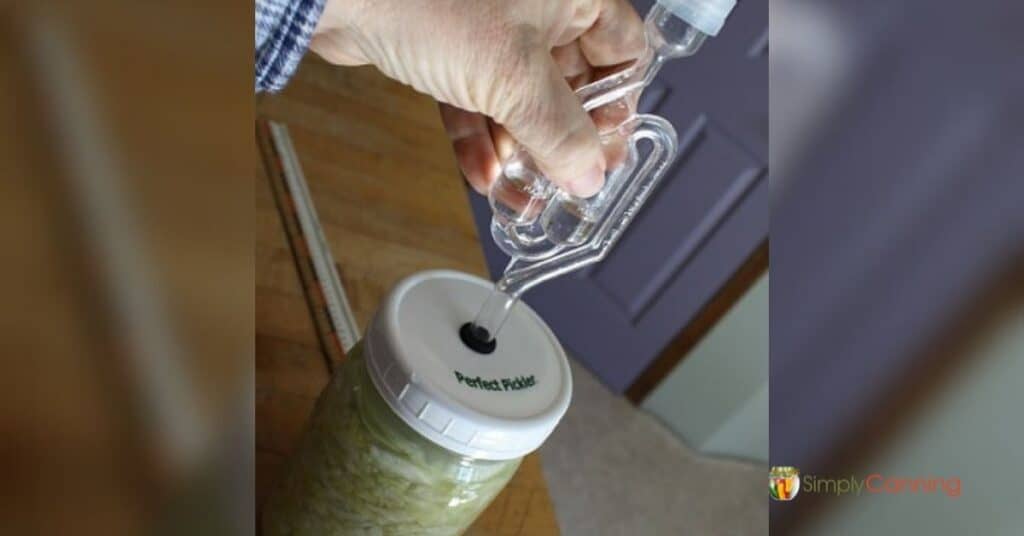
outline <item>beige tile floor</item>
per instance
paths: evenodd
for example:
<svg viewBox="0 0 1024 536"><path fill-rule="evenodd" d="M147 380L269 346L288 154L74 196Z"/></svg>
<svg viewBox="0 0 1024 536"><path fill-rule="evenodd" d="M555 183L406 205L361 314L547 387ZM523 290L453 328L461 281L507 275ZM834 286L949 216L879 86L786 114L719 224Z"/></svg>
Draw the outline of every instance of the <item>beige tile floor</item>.
<svg viewBox="0 0 1024 536"><path fill-rule="evenodd" d="M584 367L573 361L574 389L573 401L563 421L541 449L543 468L564 536L647 535L763 535L768 533L767 466L712 458L696 453L652 416L638 409L625 399L610 392Z"/></svg>

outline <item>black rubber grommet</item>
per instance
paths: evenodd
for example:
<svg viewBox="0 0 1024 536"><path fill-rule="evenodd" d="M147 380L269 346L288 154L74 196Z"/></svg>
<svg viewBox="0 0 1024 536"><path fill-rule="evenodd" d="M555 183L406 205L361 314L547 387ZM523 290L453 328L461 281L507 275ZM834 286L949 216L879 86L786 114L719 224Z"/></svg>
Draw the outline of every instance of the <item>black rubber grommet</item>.
<svg viewBox="0 0 1024 536"><path fill-rule="evenodd" d="M496 348L496 339L491 337L489 333L486 329L475 325L471 322L467 322L460 327L459 334L462 341L465 345L474 351L481 354L490 354L494 352Z"/></svg>

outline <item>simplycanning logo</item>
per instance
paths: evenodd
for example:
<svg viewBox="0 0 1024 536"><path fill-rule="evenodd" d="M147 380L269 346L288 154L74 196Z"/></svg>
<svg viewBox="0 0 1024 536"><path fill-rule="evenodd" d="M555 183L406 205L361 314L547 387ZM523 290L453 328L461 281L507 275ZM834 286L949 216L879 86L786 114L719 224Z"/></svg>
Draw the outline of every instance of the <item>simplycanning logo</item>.
<svg viewBox="0 0 1024 536"><path fill-rule="evenodd" d="M783 501L790 501L797 495L800 489L800 478L798 469L794 467L777 467L771 467L770 473L769 484L770 494L773 499Z"/></svg>
<svg viewBox="0 0 1024 536"><path fill-rule="evenodd" d="M859 496L863 493L896 495L894 494L941 494L953 499L959 498L962 492L961 481L958 477L945 478L932 476L922 477L889 476L878 473L874 473L862 478L852 476L840 478L829 478L812 475L800 476L798 468L778 466L770 468L769 485L770 495L774 500L789 501L794 499L798 493L824 493L836 495L854 494Z"/></svg>

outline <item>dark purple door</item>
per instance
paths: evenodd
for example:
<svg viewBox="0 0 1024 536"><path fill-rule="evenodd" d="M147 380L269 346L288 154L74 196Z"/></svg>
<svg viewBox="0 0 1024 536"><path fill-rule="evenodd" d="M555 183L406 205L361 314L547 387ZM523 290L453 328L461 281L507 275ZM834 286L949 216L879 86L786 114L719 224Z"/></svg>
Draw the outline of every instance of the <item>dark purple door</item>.
<svg viewBox="0 0 1024 536"><path fill-rule="evenodd" d="M747 0L739 4L719 36L708 41L696 56L668 64L641 100L641 111L660 115L670 120L679 132L680 154L668 176L603 263L531 290L524 299L548 321L564 345L615 391L623 392L728 279L767 236L769 224L768 171L768 6L765 0ZM490 271L497 278L508 260L490 240L487 200L472 193L473 208ZM636 2L641 13L645 13L651 2Z"/></svg>

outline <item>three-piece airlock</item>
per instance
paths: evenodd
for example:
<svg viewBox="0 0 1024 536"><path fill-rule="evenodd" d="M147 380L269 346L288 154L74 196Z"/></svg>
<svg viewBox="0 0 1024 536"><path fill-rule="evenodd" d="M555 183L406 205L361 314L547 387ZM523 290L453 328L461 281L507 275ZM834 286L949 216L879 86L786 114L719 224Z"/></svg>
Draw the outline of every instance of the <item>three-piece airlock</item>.
<svg viewBox="0 0 1024 536"><path fill-rule="evenodd" d="M576 92L585 110L595 118L621 117L613 126L601 125L606 121L597 121L607 160L612 161L602 189L590 198L578 198L560 189L546 178L528 154L522 148L504 165L502 174L491 186L488 197L493 212L491 232L496 244L512 259L477 316L464 331L474 345L492 343L509 312L522 293L536 285L603 259L666 174L677 152L677 136L671 124L658 116L634 113L641 91L649 84L667 60L693 55L710 35L716 34L735 4L735 0L658 0L647 15L645 23L647 46L642 56L628 68L580 88Z"/></svg>

